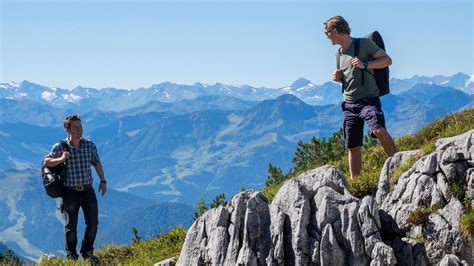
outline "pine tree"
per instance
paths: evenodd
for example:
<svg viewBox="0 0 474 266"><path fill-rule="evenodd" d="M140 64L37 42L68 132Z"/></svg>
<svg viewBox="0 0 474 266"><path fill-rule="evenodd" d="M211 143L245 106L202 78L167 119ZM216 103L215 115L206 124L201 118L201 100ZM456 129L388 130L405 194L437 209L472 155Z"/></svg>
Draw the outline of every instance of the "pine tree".
<svg viewBox="0 0 474 266"><path fill-rule="evenodd" d="M141 238L138 234L138 229L134 226L132 229L134 236L133 241L132 239L132 244L136 244L140 243L141 239Z"/></svg>
<svg viewBox="0 0 474 266"><path fill-rule="evenodd" d="M203 197L202 196L198 202L196 202L196 204L194 214L194 220L197 220L201 215L205 213L208 209L207 205Z"/></svg>
<svg viewBox="0 0 474 266"><path fill-rule="evenodd" d="M8 250L1 254L0 255L0 265L21 265L22 263L20 259L21 258L16 257L11 250Z"/></svg>
<svg viewBox="0 0 474 266"><path fill-rule="evenodd" d="M269 185L272 183L282 183L286 178L282 171L279 167L277 167L273 166L270 162L268 169L268 174L266 183Z"/></svg>
<svg viewBox="0 0 474 266"><path fill-rule="evenodd" d="M220 193L222 194L217 195L210 206L210 208L216 208L220 206L226 206L227 204L226 200L225 199L225 193Z"/></svg>

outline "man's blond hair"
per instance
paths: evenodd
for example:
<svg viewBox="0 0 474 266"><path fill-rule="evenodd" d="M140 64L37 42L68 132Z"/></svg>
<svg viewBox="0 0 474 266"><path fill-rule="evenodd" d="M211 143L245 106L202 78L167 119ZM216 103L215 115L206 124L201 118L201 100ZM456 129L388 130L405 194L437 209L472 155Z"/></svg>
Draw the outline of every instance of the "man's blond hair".
<svg viewBox="0 0 474 266"><path fill-rule="evenodd" d="M350 35L351 30L347 21L341 16L335 16L330 18L324 23L327 32L328 31L335 29L336 29L338 33L344 33Z"/></svg>

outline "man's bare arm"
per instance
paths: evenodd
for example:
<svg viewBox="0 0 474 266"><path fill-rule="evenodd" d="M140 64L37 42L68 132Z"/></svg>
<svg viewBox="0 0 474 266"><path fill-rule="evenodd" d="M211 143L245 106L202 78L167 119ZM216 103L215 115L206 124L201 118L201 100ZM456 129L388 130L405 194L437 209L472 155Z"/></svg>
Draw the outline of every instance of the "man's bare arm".
<svg viewBox="0 0 474 266"><path fill-rule="evenodd" d="M374 60L368 62L368 64L367 68L375 69L379 69L384 68L392 64L392 60L389 55L386 54L385 51L381 50L374 55Z"/></svg>
<svg viewBox="0 0 474 266"><path fill-rule="evenodd" d="M58 158L45 158L44 163L45 166L48 167L54 167L62 163L67 160L70 156L70 153L68 152L63 152L62 156Z"/></svg>
<svg viewBox="0 0 474 266"><path fill-rule="evenodd" d="M367 68L373 69L377 69L384 68L392 64L392 59L382 50L381 50L375 54L374 59L374 60L366 62L368 63ZM360 69L365 69L364 62L357 57L356 57L351 60L352 65Z"/></svg>

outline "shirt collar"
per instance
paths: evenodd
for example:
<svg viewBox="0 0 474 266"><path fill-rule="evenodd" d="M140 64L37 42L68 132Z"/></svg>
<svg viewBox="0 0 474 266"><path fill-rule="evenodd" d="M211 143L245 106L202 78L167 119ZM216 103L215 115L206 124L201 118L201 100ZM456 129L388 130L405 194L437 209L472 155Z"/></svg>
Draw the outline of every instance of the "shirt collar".
<svg viewBox="0 0 474 266"><path fill-rule="evenodd" d="M74 147L74 146L71 139L70 140L70 136L68 136L65 140L69 146ZM83 138L80 139L80 144L82 144L83 140Z"/></svg>

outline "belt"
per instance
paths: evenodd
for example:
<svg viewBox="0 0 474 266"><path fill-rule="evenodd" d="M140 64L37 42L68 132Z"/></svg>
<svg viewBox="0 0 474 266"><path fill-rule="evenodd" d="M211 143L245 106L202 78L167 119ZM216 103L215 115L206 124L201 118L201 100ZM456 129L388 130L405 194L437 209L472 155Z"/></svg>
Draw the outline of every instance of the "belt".
<svg viewBox="0 0 474 266"><path fill-rule="evenodd" d="M80 191L84 191L84 190L92 188L93 187L89 184L85 185L82 185L70 187L66 187L67 190Z"/></svg>

